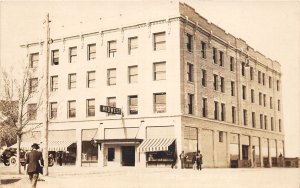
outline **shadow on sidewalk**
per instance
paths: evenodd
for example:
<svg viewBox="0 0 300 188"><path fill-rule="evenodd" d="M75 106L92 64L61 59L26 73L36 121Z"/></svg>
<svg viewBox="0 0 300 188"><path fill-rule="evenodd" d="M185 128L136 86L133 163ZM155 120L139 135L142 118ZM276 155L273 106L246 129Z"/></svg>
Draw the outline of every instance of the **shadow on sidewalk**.
<svg viewBox="0 0 300 188"><path fill-rule="evenodd" d="M0 184L9 184L17 182L21 180L20 178L16 179L1 179L1 183Z"/></svg>

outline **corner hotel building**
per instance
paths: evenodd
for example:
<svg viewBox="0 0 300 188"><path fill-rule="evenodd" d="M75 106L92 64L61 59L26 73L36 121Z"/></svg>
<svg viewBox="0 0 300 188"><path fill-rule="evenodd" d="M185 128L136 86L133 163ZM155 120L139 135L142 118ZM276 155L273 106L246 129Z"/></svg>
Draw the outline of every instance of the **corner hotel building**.
<svg viewBox="0 0 300 188"><path fill-rule="evenodd" d="M268 58L256 51L244 41L233 36L201 16L190 6L182 2L170 5L173 12L166 11L166 16L157 19L149 20L131 24L130 20L110 26L102 25L95 31L55 38L50 46L49 83L49 151L63 151L76 158L75 165L80 166L89 165L108 166L169 166L174 152L178 154L182 151L188 153L200 150L203 156L203 167L245 167L276 166L276 161L280 154L284 155L283 116L281 106L281 72L279 63ZM27 52L25 56L33 73L30 82L30 88L37 97L42 87L41 76L45 66L45 57L44 42L37 42L20 46ZM43 117L42 109L35 110L36 104L36 96L28 105L29 115L32 125L40 122ZM122 115L100 112L100 105L122 108ZM25 148L26 141L40 140L40 132L34 132L24 137L22 143ZM90 144L93 138L97 144Z"/></svg>

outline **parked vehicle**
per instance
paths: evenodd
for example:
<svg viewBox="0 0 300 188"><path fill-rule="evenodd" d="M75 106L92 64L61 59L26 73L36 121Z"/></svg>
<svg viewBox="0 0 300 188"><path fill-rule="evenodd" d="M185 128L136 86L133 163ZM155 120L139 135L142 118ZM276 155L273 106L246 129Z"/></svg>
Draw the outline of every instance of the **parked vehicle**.
<svg viewBox="0 0 300 188"><path fill-rule="evenodd" d="M17 155L17 149L13 148L6 148L2 153L0 157L1 157L1 161L3 162L5 166L15 166L17 162L17 158L16 153ZM24 166L26 161L25 162L25 157L26 151L22 150L20 150L20 162L22 166ZM54 158L50 156L48 158L48 163L49 167L53 166L54 164Z"/></svg>

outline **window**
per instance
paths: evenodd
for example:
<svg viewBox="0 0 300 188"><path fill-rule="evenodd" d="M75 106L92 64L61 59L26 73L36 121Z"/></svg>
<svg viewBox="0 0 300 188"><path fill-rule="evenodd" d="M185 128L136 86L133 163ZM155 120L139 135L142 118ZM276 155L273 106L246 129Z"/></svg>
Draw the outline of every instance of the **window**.
<svg viewBox="0 0 300 188"><path fill-rule="evenodd" d="M271 96L270 99L270 109L273 109L273 100Z"/></svg>
<svg viewBox="0 0 300 188"><path fill-rule="evenodd" d="M282 128L281 119L279 119L279 120L278 124L279 122L278 126L279 132L282 132Z"/></svg>
<svg viewBox="0 0 300 188"><path fill-rule="evenodd" d="M38 67L39 59L39 53L32 53L34 54L30 54L30 68L37 68Z"/></svg>
<svg viewBox="0 0 300 188"><path fill-rule="evenodd" d="M76 88L76 73L71 73L73 74L69 74L68 77L68 87L69 89L73 89Z"/></svg>
<svg viewBox="0 0 300 188"><path fill-rule="evenodd" d="M279 112L281 108L280 107L281 103L280 105L280 100L278 100L278 110Z"/></svg>
<svg viewBox="0 0 300 188"><path fill-rule="evenodd" d="M261 83L261 71L258 71L258 83Z"/></svg>
<svg viewBox="0 0 300 188"><path fill-rule="evenodd" d="M87 115L88 117L95 116L95 99L87 99L86 102L87 108L86 106L87 110Z"/></svg>
<svg viewBox="0 0 300 188"><path fill-rule="evenodd" d="M193 36L189 34L187 34L187 50L190 52L192 52L193 45L192 41L193 42L192 40Z"/></svg>
<svg viewBox="0 0 300 188"><path fill-rule="evenodd" d="M69 63L73 63L76 62L77 56L77 47L70 47L69 50Z"/></svg>
<svg viewBox="0 0 300 188"><path fill-rule="evenodd" d="M219 115L217 114L219 114L218 103L217 101L214 101L214 119L217 120L219 119Z"/></svg>
<svg viewBox="0 0 300 188"><path fill-rule="evenodd" d="M127 97L129 98L129 114L138 114L138 96L136 95L132 96Z"/></svg>
<svg viewBox="0 0 300 188"><path fill-rule="evenodd" d="M262 73L262 80L264 86L265 84L265 73Z"/></svg>
<svg viewBox="0 0 300 188"><path fill-rule="evenodd" d="M269 76L269 88L272 88L272 77Z"/></svg>
<svg viewBox="0 0 300 188"><path fill-rule="evenodd" d="M244 125L247 125L247 110L243 109L243 121Z"/></svg>
<svg viewBox="0 0 300 188"><path fill-rule="evenodd" d="M193 114L193 108L194 100L194 96L195 95L188 93L188 114Z"/></svg>
<svg viewBox="0 0 300 188"><path fill-rule="evenodd" d="M52 56L51 54L52 60L52 65L59 65L59 50L52 50Z"/></svg>
<svg viewBox="0 0 300 188"><path fill-rule="evenodd" d="M128 77L129 80L129 83L137 83L138 81L138 66L131 66L129 67L128 68L129 79Z"/></svg>
<svg viewBox="0 0 300 188"><path fill-rule="evenodd" d="M242 96L243 100L246 100L246 86L243 85L242 88Z"/></svg>
<svg viewBox="0 0 300 188"><path fill-rule="evenodd" d="M87 88L94 88L95 86L95 71L89 71L91 72L87 72Z"/></svg>
<svg viewBox="0 0 300 188"><path fill-rule="evenodd" d="M37 116L37 104L35 103L31 104L28 104L27 109L28 116L28 120L35 120Z"/></svg>
<svg viewBox="0 0 300 188"><path fill-rule="evenodd" d="M160 32L162 33L154 33L154 51L163 50L167 49L166 48L166 41L165 32Z"/></svg>
<svg viewBox="0 0 300 188"><path fill-rule="evenodd" d="M263 102L265 108L266 106L266 94L263 94Z"/></svg>
<svg viewBox="0 0 300 188"><path fill-rule="evenodd" d="M271 123L271 131L274 131L274 121L272 116L270 121Z"/></svg>
<svg viewBox="0 0 300 188"><path fill-rule="evenodd" d="M202 41L201 42L201 52L202 58L206 59L206 43Z"/></svg>
<svg viewBox="0 0 300 188"><path fill-rule="evenodd" d="M214 86L214 90L217 91L218 89L218 75L213 74L215 75L213 75L214 79L213 86Z"/></svg>
<svg viewBox="0 0 300 188"><path fill-rule="evenodd" d="M220 86L221 88L221 92L224 93L225 93L225 82L223 77L220 77L221 82Z"/></svg>
<svg viewBox="0 0 300 188"><path fill-rule="evenodd" d="M242 62L241 65L241 70L242 76L245 76L245 62Z"/></svg>
<svg viewBox="0 0 300 188"><path fill-rule="evenodd" d="M219 51L219 58L220 66L224 66L224 56L223 58L224 54L222 51Z"/></svg>
<svg viewBox="0 0 300 188"><path fill-rule="evenodd" d="M116 85L116 69L108 69L107 72L107 84L110 85Z"/></svg>
<svg viewBox="0 0 300 188"><path fill-rule="evenodd" d="M33 93L37 92L38 82L38 78L32 78L30 79L29 80L29 93Z"/></svg>
<svg viewBox="0 0 300 188"><path fill-rule="evenodd" d="M267 124L267 116L265 114L264 118L265 130L267 130L268 129Z"/></svg>
<svg viewBox="0 0 300 188"><path fill-rule="evenodd" d="M278 79L276 82L277 87L277 91L281 90L280 89L280 81Z"/></svg>
<svg viewBox="0 0 300 188"><path fill-rule="evenodd" d="M108 152L107 159L109 161L114 161L115 159L115 148L108 148Z"/></svg>
<svg viewBox="0 0 300 188"><path fill-rule="evenodd" d="M253 72L253 67L250 67L250 79L253 80L253 74L254 70Z"/></svg>
<svg viewBox="0 0 300 188"><path fill-rule="evenodd" d="M187 74L188 80L189 82L193 82L193 64L187 63Z"/></svg>
<svg viewBox="0 0 300 188"><path fill-rule="evenodd" d="M108 97L107 100L107 105L111 107L116 107L116 97ZM107 116L111 116L116 115L112 113L112 112L107 114L109 115Z"/></svg>
<svg viewBox="0 0 300 188"><path fill-rule="evenodd" d="M58 76L51 76L50 79L50 90L53 91L57 91L58 89Z"/></svg>
<svg viewBox="0 0 300 188"><path fill-rule="evenodd" d="M208 111L207 104L207 98L202 98L202 115L203 117L207 117L207 109Z"/></svg>
<svg viewBox="0 0 300 188"><path fill-rule="evenodd" d="M132 37L128 39L128 54L131 55L135 53L137 51L138 47L138 37Z"/></svg>
<svg viewBox="0 0 300 188"><path fill-rule="evenodd" d="M75 100L73 101L68 101L68 118L75 118L76 116L76 101Z"/></svg>
<svg viewBox="0 0 300 188"><path fill-rule="evenodd" d="M89 44L88 47L88 53L87 51L88 55L88 60L92 60L96 59L96 44Z"/></svg>
<svg viewBox="0 0 300 188"><path fill-rule="evenodd" d="M223 131L219 131L219 142L223 142Z"/></svg>
<svg viewBox="0 0 300 188"><path fill-rule="evenodd" d="M233 81L231 81L231 96L235 96L235 82Z"/></svg>
<svg viewBox="0 0 300 188"><path fill-rule="evenodd" d="M230 71L234 71L234 63L235 65L234 61L234 57L231 56L230 59Z"/></svg>
<svg viewBox="0 0 300 188"><path fill-rule="evenodd" d="M206 87L207 85L207 75L206 70L202 69L202 86Z"/></svg>
<svg viewBox="0 0 300 188"><path fill-rule="evenodd" d="M236 123L236 107L232 106L232 123Z"/></svg>
<svg viewBox="0 0 300 188"><path fill-rule="evenodd" d="M254 89L251 89L251 102L254 103L255 103L255 98Z"/></svg>
<svg viewBox="0 0 300 188"><path fill-rule="evenodd" d="M256 127L256 123L255 112L252 112L252 127L255 128Z"/></svg>
<svg viewBox="0 0 300 188"><path fill-rule="evenodd" d="M226 118L225 114L226 110L225 105L224 103L221 103L221 121L225 121L225 116Z"/></svg>
<svg viewBox="0 0 300 188"><path fill-rule="evenodd" d="M57 112L58 108L57 110L58 106L57 102L51 102L50 105L50 119L54 119L57 118Z"/></svg>
<svg viewBox="0 0 300 188"><path fill-rule="evenodd" d="M260 114L260 128L263 129L263 114Z"/></svg>
<svg viewBox="0 0 300 188"><path fill-rule="evenodd" d="M154 68L154 80L165 80L166 78L166 63L164 62L157 62L159 63L155 63L153 64Z"/></svg>
<svg viewBox="0 0 300 188"><path fill-rule="evenodd" d="M262 105L262 94L263 93L259 92L259 105Z"/></svg>
<svg viewBox="0 0 300 188"><path fill-rule="evenodd" d="M166 93L155 93L154 96L154 112L157 113L165 113L166 111Z"/></svg>
<svg viewBox="0 0 300 188"><path fill-rule="evenodd" d="M217 50L214 46L213 48L213 63L216 64L217 64Z"/></svg>
<svg viewBox="0 0 300 188"><path fill-rule="evenodd" d="M117 52L117 41L113 40L115 41L108 41L108 57L110 58L111 57L115 57L115 56Z"/></svg>

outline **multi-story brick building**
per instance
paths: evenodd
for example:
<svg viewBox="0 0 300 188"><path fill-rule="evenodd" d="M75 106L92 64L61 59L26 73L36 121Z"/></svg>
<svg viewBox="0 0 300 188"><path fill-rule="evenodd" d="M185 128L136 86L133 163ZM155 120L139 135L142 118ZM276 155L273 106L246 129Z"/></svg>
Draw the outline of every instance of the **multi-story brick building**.
<svg viewBox="0 0 300 188"><path fill-rule="evenodd" d="M281 103L281 79L280 64L257 52L244 41L231 35L199 15L193 8L180 2L175 7L175 12L159 19L143 21L133 24L129 22L116 23L114 26L96 31L56 38L50 46L51 50L50 75L48 79L50 84L49 111L49 150L66 151L76 157L76 164L93 163L103 166L167 165L175 152L179 153L183 150L187 153L201 150L205 167L251 166L276 165L276 160L280 154L284 155L284 139ZM29 62L37 78L42 75L45 56L42 42L24 45ZM121 108L121 114L104 113L99 110L100 105ZM28 114L33 124L41 122L42 109ZM38 94L42 85L36 83L38 79L32 79L32 89ZM93 138L99 144L91 145ZM34 101L28 107L34 109Z"/></svg>

